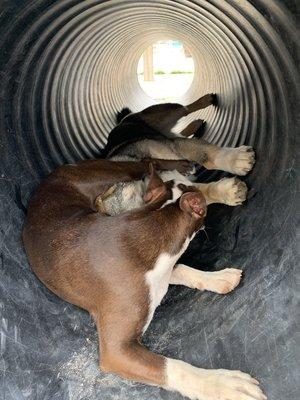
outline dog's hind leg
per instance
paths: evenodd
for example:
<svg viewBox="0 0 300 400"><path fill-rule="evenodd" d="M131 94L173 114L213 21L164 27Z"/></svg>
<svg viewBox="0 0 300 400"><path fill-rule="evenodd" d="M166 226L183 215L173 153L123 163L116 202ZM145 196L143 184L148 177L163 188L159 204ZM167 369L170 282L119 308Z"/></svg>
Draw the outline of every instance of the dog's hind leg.
<svg viewBox="0 0 300 400"><path fill-rule="evenodd" d="M221 147L211 144L204 140L196 138L179 138L167 139L159 140L145 139L131 144L120 150L119 155L132 156L142 160L144 157L179 160L185 159L199 164L210 170L213 169L221 170L239 175L246 175L252 168L255 162L255 154L251 146L241 146L237 148Z"/></svg>
<svg viewBox="0 0 300 400"><path fill-rule="evenodd" d="M116 297L107 304L107 309L102 310L98 317L93 315L98 328L100 343L100 370L116 374L128 379L164 388L172 391L176 391L191 399L198 400L210 400L214 399L225 400L265 400L266 398L259 387L258 382L249 375L240 371L205 369L195 367L182 361L161 356L150 351L140 343L141 325L142 321L140 311L144 306L145 299L139 298L140 303L135 300L131 303L132 292L131 287L123 292L117 289L115 293L121 294L122 298Z"/></svg>
<svg viewBox="0 0 300 400"><path fill-rule="evenodd" d="M213 104L217 104L217 98L215 94L208 94L203 96L194 102L186 106L175 103L171 103L159 104L151 106L138 113L128 117L128 119L137 117L159 132L167 136L175 136L172 133L172 129L180 119L195 111L205 108ZM189 136L196 133L200 126L199 124L201 120L194 125L189 126L185 133L185 130L180 133L184 136Z"/></svg>
<svg viewBox="0 0 300 400"><path fill-rule="evenodd" d="M118 272L113 270L105 276L106 282L100 287L93 306L93 310L89 309L96 324L98 332L99 350L99 366L102 371L114 373L119 375L128 379L159 386L163 386L165 381L164 371L165 367L165 358L150 351L140 344L140 338L142 335L144 327L147 321L149 312L147 304L148 298L147 293L148 289L144 281L144 276L136 274L132 279L132 273L128 272L124 267Z"/></svg>
<svg viewBox="0 0 300 400"><path fill-rule="evenodd" d="M255 154L251 146L241 146L237 148L221 147L211 144L201 139L187 139L178 138L174 139L173 138L172 149L176 154L178 158L182 158L202 164L206 169L217 169L239 175L245 175L252 169L255 162Z"/></svg>

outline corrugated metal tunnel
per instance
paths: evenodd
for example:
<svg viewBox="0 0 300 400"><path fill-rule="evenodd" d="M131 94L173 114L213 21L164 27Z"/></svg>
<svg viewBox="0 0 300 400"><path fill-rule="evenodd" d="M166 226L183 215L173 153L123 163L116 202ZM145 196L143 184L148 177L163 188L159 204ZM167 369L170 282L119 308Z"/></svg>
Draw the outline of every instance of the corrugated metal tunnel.
<svg viewBox="0 0 300 400"><path fill-rule="evenodd" d="M270 400L296 400L300 399L299 376L299 341L296 347L296 316L299 299L295 290L296 266L295 243L296 199L295 170L296 138L299 133L299 36L294 19L298 11L296 2L263 0L180 0L110 1L50 0L5 0L0 5L0 62L1 90L0 127L1 206L0 329L0 370L3 399L154 399L181 399L180 395L153 388L133 384L112 376L106 376L97 371L97 339L95 329L86 313L58 299L40 284L30 270L21 243L20 234L28 199L40 179L60 164L98 156L109 132L115 125L115 113L125 105L137 111L154 102L140 88L137 73L137 63L147 47L158 40L170 38L179 40L188 46L195 64L195 76L190 89L178 102L187 103L208 92L219 93L220 106L201 111L200 116L208 122L205 139L222 145L252 144L257 152L257 165L246 181L250 188L248 204L233 210L226 206L211 208L209 240L200 235L194 241L184 257L194 267L221 266L232 263L245 269L244 283L235 293L225 297L173 287L145 337L145 343L154 350L208 368L226 368L241 369L258 377Z"/></svg>

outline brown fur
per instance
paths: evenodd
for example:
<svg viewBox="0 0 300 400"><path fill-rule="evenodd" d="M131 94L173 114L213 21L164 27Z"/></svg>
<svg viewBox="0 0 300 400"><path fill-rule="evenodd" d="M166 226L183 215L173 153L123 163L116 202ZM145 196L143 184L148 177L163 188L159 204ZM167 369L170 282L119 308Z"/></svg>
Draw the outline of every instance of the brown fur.
<svg viewBox="0 0 300 400"><path fill-rule="evenodd" d="M103 370L117 373L127 378L160 386L177 391L192 398L238 398L248 390L259 399L265 399L250 376L236 371L225 371L220 379L220 372L212 369L209 373L177 360L168 359L152 353L140 344L140 338L169 283L184 284L190 287L204 288L226 294L239 284L241 272L232 268L226 269L215 276L208 276L204 273L180 264L177 272L171 269L195 231L201 228L206 212L205 194L210 203L219 201L234 205L241 203L245 197L246 189L228 180L208 184L198 184L198 188L184 185L183 193L176 203L165 204L170 197L171 188L163 182L152 168L148 186L143 200L148 203L141 208L112 216L97 212L108 193L112 193L115 183L142 179L149 169L150 161L132 162L113 162L106 160L95 160L62 167L44 181L31 201L23 233L24 244L32 267L36 274L47 287L62 298L89 311L96 322L101 352L99 364ZM202 124L201 120L191 123L182 133L183 138L175 138L171 130L178 119L190 113L215 103L217 97L209 93L188 106L170 104L153 106L139 113L127 115L110 134L103 156L124 159L164 158L168 160L152 160L157 169L188 171L192 166L181 158L195 161L209 168L218 168L233 173L244 175L250 171L254 163L254 153L251 147L245 146L235 149L217 147L202 140L186 138L195 132ZM236 373L240 376L239 387L231 386L236 384Z"/></svg>
<svg viewBox="0 0 300 400"><path fill-rule="evenodd" d="M186 204L180 206L179 202L160 208L167 198L168 191L164 190L142 208L112 217L96 212L94 204L96 197L117 182L141 178L148 171L149 161L137 163L115 163L105 160L85 161L75 166L67 166L61 167L43 182L31 201L23 232L23 240L29 260L34 271L41 281L51 290L63 299L89 311L95 320L99 334L99 340L101 351L100 364L103 370L116 372L125 377L158 385L164 385L164 358L148 351L139 342L149 311L149 289L145 282L145 273L152 269L159 255L164 251L174 255L179 251L187 237L200 227L203 222L204 211L196 217ZM173 161L155 160L155 164L159 169L170 168L186 170L189 164L184 161ZM152 170L153 179L149 185L150 190L156 190L163 183ZM204 198L198 193L188 195L199 199L199 204L204 208ZM200 210L192 202L191 206L196 213Z"/></svg>

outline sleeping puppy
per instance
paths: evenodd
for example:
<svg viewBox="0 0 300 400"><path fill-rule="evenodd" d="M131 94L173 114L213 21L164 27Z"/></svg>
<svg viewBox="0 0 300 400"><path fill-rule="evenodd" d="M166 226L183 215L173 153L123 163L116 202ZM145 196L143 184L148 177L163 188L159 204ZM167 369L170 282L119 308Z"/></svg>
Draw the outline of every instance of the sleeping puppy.
<svg viewBox="0 0 300 400"><path fill-rule="evenodd" d="M139 161L147 158L170 159L185 159L199 164L208 169L218 169L238 175L246 175L252 168L255 161L254 152L251 146L242 146L237 148L221 147L211 144L197 136L206 123L202 120L195 120L179 133L175 133L177 123L189 114L217 103L217 97L213 94L207 94L188 106L183 106L179 104L161 104L152 106L138 113L133 113L128 109L123 109L117 116L118 124L109 135L107 144L103 152L104 157L114 161ZM247 190L246 184L236 178L224 178L218 181L206 184L202 183L193 184L203 193L207 204L220 203L232 206L241 205L246 198ZM99 207L102 211L114 214L143 205L143 196L147 182L140 181L124 184L120 183L116 188L115 195L107 198L105 202L99 199ZM174 181L173 195L179 197L181 192L178 188L179 183L188 186L192 178L192 172L188 178L175 171L160 174L163 182Z"/></svg>
<svg viewBox="0 0 300 400"><path fill-rule="evenodd" d="M207 208L205 199L201 192L192 186L186 187L163 182L155 170L185 170L186 161L156 160L137 162L113 162L101 159L84 161L79 163L60 167L42 182L30 202L23 230L23 240L27 255L34 272L48 288L63 299L88 311L94 319L98 331L99 343L99 366L103 371L117 374L128 379L161 387L171 391L176 391L194 400L266 400L258 382L249 375L240 371L232 370L198 368L180 360L171 358L152 352L141 343L141 338L152 320L156 308L160 303L171 284L182 285L200 290L207 290L222 294L232 291L240 282L241 270L232 267L213 272L200 271L183 264L179 264L178 260L196 234L204 225ZM111 216L96 211L95 198L119 182L139 181L149 170L150 174L143 199L145 203L141 208ZM180 191L179 199L174 200L172 191Z"/></svg>

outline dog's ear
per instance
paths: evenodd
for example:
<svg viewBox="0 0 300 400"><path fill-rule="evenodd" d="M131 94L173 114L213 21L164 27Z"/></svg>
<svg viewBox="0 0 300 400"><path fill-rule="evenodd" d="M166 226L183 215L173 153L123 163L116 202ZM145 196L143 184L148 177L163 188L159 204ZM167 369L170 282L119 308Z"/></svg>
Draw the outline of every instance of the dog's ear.
<svg viewBox="0 0 300 400"><path fill-rule="evenodd" d="M150 177L148 185L146 191L145 195L143 197L144 202L146 203L155 202L159 200L161 200L165 198L167 194L167 190L166 186L154 168L152 163L150 163L149 166Z"/></svg>
<svg viewBox="0 0 300 400"><path fill-rule="evenodd" d="M181 210L190 214L194 217L197 218L204 218L206 214L207 207L205 199L202 193L200 192L187 192L182 195L179 202L179 207L180 205Z"/></svg>

